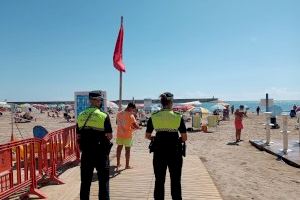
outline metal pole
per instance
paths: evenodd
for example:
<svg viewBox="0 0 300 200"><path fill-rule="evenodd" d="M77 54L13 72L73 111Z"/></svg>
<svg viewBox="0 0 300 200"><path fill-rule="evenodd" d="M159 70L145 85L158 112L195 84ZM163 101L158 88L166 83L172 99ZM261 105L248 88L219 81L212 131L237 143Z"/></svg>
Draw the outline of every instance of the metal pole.
<svg viewBox="0 0 300 200"><path fill-rule="evenodd" d="M269 112L265 112L266 120L266 125L265 123L266 131L266 145L269 145L270 143L270 122L271 114L273 113Z"/></svg>
<svg viewBox="0 0 300 200"><path fill-rule="evenodd" d="M266 112L269 112L269 102L268 93L266 93Z"/></svg>
<svg viewBox="0 0 300 200"><path fill-rule="evenodd" d="M14 121L14 104L11 104L11 141L15 140L14 139L14 128L13 130L14 123L13 125Z"/></svg>
<svg viewBox="0 0 300 200"><path fill-rule="evenodd" d="M299 110L296 114L297 118L298 130L299 135L299 139L298 143L300 144L300 113Z"/></svg>
<svg viewBox="0 0 300 200"><path fill-rule="evenodd" d="M120 70L119 88L119 111L123 110L122 109L122 73Z"/></svg>
<svg viewBox="0 0 300 200"><path fill-rule="evenodd" d="M288 132L287 128L288 124L288 116L285 114L282 115L283 124L283 128L282 132L283 136L283 151L286 155L287 154L288 148Z"/></svg>

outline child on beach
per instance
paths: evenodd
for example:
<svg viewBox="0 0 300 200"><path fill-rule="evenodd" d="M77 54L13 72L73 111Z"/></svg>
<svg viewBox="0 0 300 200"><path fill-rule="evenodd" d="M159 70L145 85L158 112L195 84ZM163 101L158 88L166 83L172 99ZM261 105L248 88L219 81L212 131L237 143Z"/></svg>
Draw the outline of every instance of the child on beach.
<svg viewBox="0 0 300 200"><path fill-rule="evenodd" d="M243 129L243 125L242 121L243 119L243 115L244 115L242 111L241 113L239 109L236 109L235 114L234 112L235 116L235 120L234 123L235 121L236 137L236 142L238 142L243 141L240 139L241 135L241 130Z"/></svg>

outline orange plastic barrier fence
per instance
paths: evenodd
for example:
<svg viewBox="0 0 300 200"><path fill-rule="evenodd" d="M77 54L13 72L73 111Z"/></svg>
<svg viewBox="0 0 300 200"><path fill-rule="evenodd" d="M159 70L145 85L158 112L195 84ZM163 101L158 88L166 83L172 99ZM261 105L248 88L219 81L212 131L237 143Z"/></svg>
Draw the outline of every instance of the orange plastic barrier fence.
<svg viewBox="0 0 300 200"><path fill-rule="evenodd" d="M40 144L37 139L24 139L26 140L17 141L2 145L0 145L1 164L0 171L0 199L4 199L21 190L25 188L29 188L29 193L34 194L41 198L45 198L45 196L42 192L37 189L37 177L41 171L36 168L36 159L41 161L40 153L34 154L34 146ZM13 161L13 157L15 157L15 161ZM21 147L23 150L21 153Z"/></svg>
<svg viewBox="0 0 300 200"><path fill-rule="evenodd" d="M67 128L58 130L47 134L42 140L43 164L43 171L49 176L51 181L58 182L56 183L60 184L64 183L58 179L57 174L57 169L64 166L66 164L73 161L78 162L80 158L80 153L79 148L77 144L76 133L76 126L72 126Z"/></svg>
<svg viewBox="0 0 300 200"><path fill-rule="evenodd" d="M34 138L11 142L6 144L0 145L0 199L5 199L21 191L28 189L28 193L22 195L34 194L43 199L47 196L37 189L37 185L39 181L55 181L60 184L64 183L57 178L57 169L64 166L66 164L74 161L78 162L80 157L80 152L76 140L76 130L75 126L73 126L49 133L42 139L38 139Z"/></svg>

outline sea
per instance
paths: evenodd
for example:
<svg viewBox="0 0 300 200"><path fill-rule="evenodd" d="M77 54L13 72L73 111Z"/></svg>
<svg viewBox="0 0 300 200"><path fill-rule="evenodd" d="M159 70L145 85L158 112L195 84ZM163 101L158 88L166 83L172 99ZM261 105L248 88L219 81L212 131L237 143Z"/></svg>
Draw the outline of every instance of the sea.
<svg viewBox="0 0 300 200"><path fill-rule="evenodd" d="M266 109L266 107L261 105L260 102L261 101L225 101L223 102L227 103L231 105L229 106L234 105L234 108L239 108L240 105L244 105L247 109L247 106L251 112L256 112L257 105L258 106L260 106L261 110L261 112L264 112ZM282 110L284 112L290 112L294 105L299 106L300 106L300 100L274 100L273 105L279 106ZM216 103L204 103L200 106L210 110L210 108Z"/></svg>

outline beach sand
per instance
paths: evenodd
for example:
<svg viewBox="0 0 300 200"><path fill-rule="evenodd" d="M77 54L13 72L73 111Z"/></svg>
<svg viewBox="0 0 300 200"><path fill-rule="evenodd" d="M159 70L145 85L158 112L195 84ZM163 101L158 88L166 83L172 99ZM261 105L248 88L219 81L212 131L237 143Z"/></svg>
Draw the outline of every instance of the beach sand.
<svg viewBox="0 0 300 200"><path fill-rule="evenodd" d="M292 167L279 160L274 156L263 151L259 151L248 142L251 139L265 139L265 130L263 124L265 120L264 116L257 116L253 113L249 113L249 117L244 119L244 128L242 132L242 138L244 141L238 146L227 145L227 142L234 141L235 137L234 135L235 131L233 123L233 115L230 121L221 121L217 129L213 128L209 129L214 133L193 132L188 134L187 151L187 156L192 155L198 156L202 161L206 167L214 181L222 196L226 200L255 199L259 199L263 200L270 199L280 199L295 200L300 198L300 169ZM58 118L48 118L46 114L37 114L37 121L24 124L18 124L20 130L24 138L32 137L32 128L36 125L41 125L50 131L72 125L72 123L67 123L62 117ZM11 130L9 122L9 114L5 113L0 119L0 143L9 141ZM147 147L149 142L144 139L145 128L135 132L133 151L148 151ZM296 119L289 119L289 131L290 129L289 139L298 140L298 131L295 130ZM281 139L282 135L279 128L271 131L271 140L274 138ZM115 116L111 115L111 120L115 131ZM281 117L277 117L277 122L281 125ZM20 137L17 131L15 127L15 136ZM111 156L115 156L115 149L114 147ZM187 127L192 126L188 122Z"/></svg>
<svg viewBox="0 0 300 200"><path fill-rule="evenodd" d="M75 124L73 123L68 122L63 118L63 114L64 113L60 112L60 117L52 118L54 117L48 117L47 112L45 113L32 113L33 117L37 120L32 120L31 122L25 123L14 123L13 130L15 138L20 140L20 139L24 138L24 139L33 137L33 127L39 125L45 127L49 132L73 125ZM8 112L3 112L3 116L0 116L0 144L2 144L10 141L12 129L11 122L11 114Z"/></svg>

